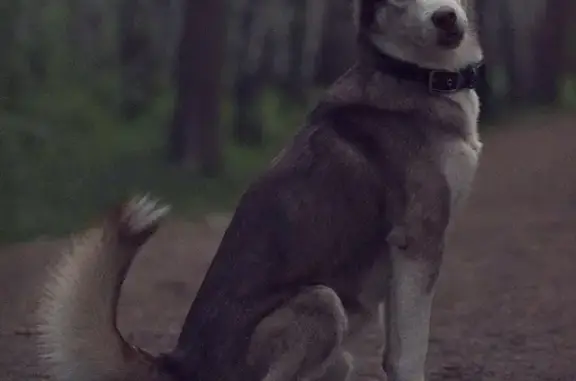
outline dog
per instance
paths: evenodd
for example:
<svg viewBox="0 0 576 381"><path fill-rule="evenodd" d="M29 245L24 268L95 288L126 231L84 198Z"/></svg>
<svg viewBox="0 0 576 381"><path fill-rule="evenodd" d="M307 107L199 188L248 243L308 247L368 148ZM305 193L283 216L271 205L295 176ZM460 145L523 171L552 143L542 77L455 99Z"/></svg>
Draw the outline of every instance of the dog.
<svg viewBox="0 0 576 381"><path fill-rule="evenodd" d="M432 300L442 261L446 235L457 211L461 209L471 189L482 146L476 129L480 103L474 89L483 54L474 27L461 0L354 0L358 47L358 62L330 87L299 132L243 194L184 323L175 350L154 358L123 344L109 320L105 326L116 335L101 335L99 340L120 345L105 358L90 362L96 352L87 347L67 357L60 355L97 338L84 333L84 341L74 337L82 332L81 328L69 333L76 317L84 328L88 318L72 313L85 298L69 291L54 293L48 305L67 305L56 319L46 319L45 330L61 365L85 364L87 379L101 380L160 379L213 381L302 379L351 380L361 378L361 366L366 356L381 356L380 372L392 381L424 381ZM355 353L348 343L365 340L365 327L375 323L382 326L383 353ZM90 370L106 363L116 364L116 373ZM137 378L126 369L139 358ZM107 312L116 302L108 298L99 306ZM123 276L117 276L114 281L116 289ZM284 346L282 337L295 344ZM94 292L105 285L93 284Z"/></svg>

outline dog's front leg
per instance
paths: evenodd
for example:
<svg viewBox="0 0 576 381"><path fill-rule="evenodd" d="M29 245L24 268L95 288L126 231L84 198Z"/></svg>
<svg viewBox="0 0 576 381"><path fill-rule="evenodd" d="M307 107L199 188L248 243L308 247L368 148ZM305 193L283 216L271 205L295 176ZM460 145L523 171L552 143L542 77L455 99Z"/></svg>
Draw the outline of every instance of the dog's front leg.
<svg viewBox="0 0 576 381"><path fill-rule="evenodd" d="M428 347L430 320L433 295L441 260L441 255L431 256L435 259L418 255L411 255L410 248L403 250L397 247L392 247L390 265L389 292L386 304L386 315L385 319L386 333L386 349L384 353L384 368L388 377L389 381L425 381L425 365Z"/></svg>

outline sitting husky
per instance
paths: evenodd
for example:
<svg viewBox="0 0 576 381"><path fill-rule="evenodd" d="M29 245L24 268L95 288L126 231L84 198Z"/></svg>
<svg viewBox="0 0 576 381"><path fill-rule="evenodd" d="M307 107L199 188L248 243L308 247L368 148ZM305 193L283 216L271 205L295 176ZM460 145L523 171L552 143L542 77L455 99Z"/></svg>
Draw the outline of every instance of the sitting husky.
<svg viewBox="0 0 576 381"><path fill-rule="evenodd" d="M386 350L369 355L382 358L378 378L385 372L390 381L424 381L432 299L441 264L447 227L471 189L481 147L477 131L479 101L474 89L482 54L477 38L461 0L355 0L359 52L356 64L329 88L300 131L259 178L244 193L184 323L176 348L170 353L155 358L123 341L114 323L119 288L133 255L153 230L164 210L144 202L130 204L65 258L42 306L41 343L58 380L130 381L177 380L188 381L354 379L359 377L366 354L354 353L348 343L364 339L366 325L383 322L381 338Z"/></svg>

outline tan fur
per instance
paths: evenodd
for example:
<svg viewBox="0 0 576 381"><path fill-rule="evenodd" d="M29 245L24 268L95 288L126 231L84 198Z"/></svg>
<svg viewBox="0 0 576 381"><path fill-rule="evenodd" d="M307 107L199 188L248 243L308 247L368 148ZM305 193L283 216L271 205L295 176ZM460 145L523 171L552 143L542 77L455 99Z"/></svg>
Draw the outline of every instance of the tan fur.
<svg viewBox="0 0 576 381"><path fill-rule="evenodd" d="M108 217L102 227L91 229L72 241L70 247L50 274L37 314L39 331L38 346L41 358L51 373L57 380L68 381L114 380L125 381L138 379L159 380L167 379L156 370L152 357L125 342L116 327L116 311L121 285L128 269L139 248L156 228L167 210L144 198L136 199Z"/></svg>

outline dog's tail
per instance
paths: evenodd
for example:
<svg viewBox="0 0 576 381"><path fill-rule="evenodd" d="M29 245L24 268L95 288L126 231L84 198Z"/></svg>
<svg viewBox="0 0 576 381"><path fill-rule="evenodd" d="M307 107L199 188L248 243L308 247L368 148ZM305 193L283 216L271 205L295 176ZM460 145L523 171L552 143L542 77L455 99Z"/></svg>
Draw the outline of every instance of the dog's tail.
<svg viewBox="0 0 576 381"><path fill-rule="evenodd" d="M73 241L70 249L63 257L52 273L39 306L38 317L39 340L38 347L40 355L53 377L59 381L87 381L170 380L169 376L162 373L154 357L126 342L118 330L116 323L116 315L121 286L132 261L139 249L153 234L170 207L160 206L146 197L136 198L114 210L105 220L101 227L90 230Z"/></svg>

